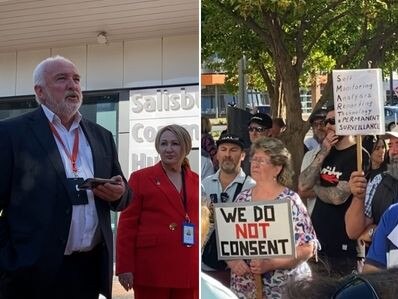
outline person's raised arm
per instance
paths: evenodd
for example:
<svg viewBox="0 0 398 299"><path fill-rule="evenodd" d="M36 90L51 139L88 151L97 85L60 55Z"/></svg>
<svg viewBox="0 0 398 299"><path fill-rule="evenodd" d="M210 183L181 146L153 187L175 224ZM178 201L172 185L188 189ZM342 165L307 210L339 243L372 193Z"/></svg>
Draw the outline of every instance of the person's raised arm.
<svg viewBox="0 0 398 299"><path fill-rule="evenodd" d="M298 189L300 195L312 190L313 186L318 182L320 173L321 167L325 159L328 155L332 146L337 142L335 141L331 142L325 138L321 146L321 148L310 165L306 169L301 172L299 176Z"/></svg>
<svg viewBox="0 0 398 299"><path fill-rule="evenodd" d="M345 214L345 220L346 232L350 239L357 239L365 229L372 221L370 218L366 217L364 212L365 208L364 204L366 192L367 181L362 171L355 171L350 175L349 185L353 198L351 203Z"/></svg>

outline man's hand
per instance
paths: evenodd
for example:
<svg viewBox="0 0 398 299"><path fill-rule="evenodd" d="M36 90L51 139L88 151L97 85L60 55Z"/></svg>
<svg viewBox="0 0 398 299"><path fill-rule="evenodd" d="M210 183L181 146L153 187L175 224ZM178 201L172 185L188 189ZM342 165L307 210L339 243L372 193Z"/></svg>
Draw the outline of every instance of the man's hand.
<svg viewBox="0 0 398 299"><path fill-rule="evenodd" d="M126 189L125 183L120 175L110 178L117 181L117 184L106 183L102 185L98 185L98 186L92 189L94 195L104 200L109 202L113 202L119 200L124 193Z"/></svg>
<svg viewBox="0 0 398 299"><path fill-rule="evenodd" d="M326 136L323 141L321 145L321 151L326 152L327 155L329 153L331 148L339 141L339 136L337 136L334 132L330 131Z"/></svg>
<svg viewBox="0 0 398 299"><path fill-rule="evenodd" d="M362 171L356 171L352 172L350 177L349 184L351 192L355 198L362 199L364 200L365 198L366 191L367 181Z"/></svg>

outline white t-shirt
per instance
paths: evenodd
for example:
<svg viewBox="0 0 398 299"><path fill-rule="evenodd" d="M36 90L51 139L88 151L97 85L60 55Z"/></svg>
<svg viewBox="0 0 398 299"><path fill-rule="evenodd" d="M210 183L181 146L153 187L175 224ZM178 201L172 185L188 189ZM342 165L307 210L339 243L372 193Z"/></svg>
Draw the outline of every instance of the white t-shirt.
<svg viewBox="0 0 398 299"><path fill-rule="evenodd" d="M201 273L201 298L208 299L238 299L238 298L231 290L226 287L221 283L220 282L204 273Z"/></svg>

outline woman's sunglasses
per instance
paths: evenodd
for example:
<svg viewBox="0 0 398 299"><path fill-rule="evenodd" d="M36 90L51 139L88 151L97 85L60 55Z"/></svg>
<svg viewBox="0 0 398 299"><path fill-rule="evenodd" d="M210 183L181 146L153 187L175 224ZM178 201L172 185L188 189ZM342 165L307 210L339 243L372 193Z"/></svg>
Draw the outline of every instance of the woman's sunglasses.
<svg viewBox="0 0 398 299"><path fill-rule="evenodd" d="M324 120L324 124L326 127L327 124L334 125L335 125L335 118L329 118Z"/></svg>
<svg viewBox="0 0 398 299"><path fill-rule="evenodd" d="M259 127L248 127L248 131L251 132L256 131L258 133L264 132L266 129L267 128Z"/></svg>

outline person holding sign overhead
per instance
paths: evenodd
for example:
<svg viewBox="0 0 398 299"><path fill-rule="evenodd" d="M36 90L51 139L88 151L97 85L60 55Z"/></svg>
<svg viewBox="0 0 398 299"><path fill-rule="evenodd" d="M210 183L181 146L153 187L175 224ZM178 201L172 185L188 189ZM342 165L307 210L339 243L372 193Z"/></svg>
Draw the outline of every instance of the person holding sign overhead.
<svg viewBox="0 0 398 299"><path fill-rule="evenodd" d="M161 161L155 165L133 172L129 180L129 184L134 190L134 199L132 203L120 216L117 234L116 251L116 273L122 286L127 290L134 288L134 299L145 299L149 298L164 299L174 298L181 299L197 299L199 295L199 248L198 244L199 202L199 176L191 170L187 158L192 146L190 135L186 129L178 125L172 124L159 129L155 139L155 146Z"/></svg>
<svg viewBox="0 0 398 299"><path fill-rule="evenodd" d="M263 259L241 260L228 260L227 264L231 269L231 289L241 298L256 298L255 275L260 275L263 288L262 294L264 298L281 298L285 286L290 279L310 277L311 271L306 261L315 254L318 247L318 241L308 213L298 194L287 187L291 184L293 173L291 163L291 155L279 139L270 137L257 139L251 146L251 173L256 184L253 188L241 192L234 202L253 202L276 201L286 199L291 201L296 253L296 257L280 257Z"/></svg>

